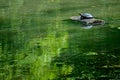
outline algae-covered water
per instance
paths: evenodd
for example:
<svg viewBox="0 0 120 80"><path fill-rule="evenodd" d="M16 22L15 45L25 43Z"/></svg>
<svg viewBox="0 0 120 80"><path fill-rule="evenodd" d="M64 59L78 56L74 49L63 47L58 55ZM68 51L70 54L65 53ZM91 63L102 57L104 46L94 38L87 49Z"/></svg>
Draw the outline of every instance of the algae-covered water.
<svg viewBox="0 0 120 80"><path fill-rule="evenodd" d="M119 80L120 78L120 42L119 38L120 34L120 24L119 26L120 18L119 11L120 5L119 7L120 1L118 0L79 0L42 0L0 0L0 80ZM79 22L68 20L72 16L78 16L78 13L84 13L86 12L90 13L97 18L105 20L106 23L103 25L94 26L88 29L87 29Z"/></svg>

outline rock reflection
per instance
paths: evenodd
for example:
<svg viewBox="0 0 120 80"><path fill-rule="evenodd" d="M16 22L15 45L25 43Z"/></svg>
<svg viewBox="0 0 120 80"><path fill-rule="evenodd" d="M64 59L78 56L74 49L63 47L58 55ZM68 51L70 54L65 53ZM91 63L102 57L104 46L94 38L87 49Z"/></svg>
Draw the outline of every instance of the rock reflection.
<svg viewBox="0 0 120 80"><path fill-rule="evenodd" d="M82 29L89 29L93 27L93 25L87 25L82 27L84 28Z"/></svg>

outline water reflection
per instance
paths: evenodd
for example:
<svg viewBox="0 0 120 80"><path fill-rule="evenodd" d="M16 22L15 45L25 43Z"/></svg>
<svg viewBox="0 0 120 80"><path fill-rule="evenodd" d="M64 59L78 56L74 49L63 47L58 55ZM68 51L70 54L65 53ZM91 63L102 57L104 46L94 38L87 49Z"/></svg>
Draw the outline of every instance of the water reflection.
<svg viewBox="0 0 120 80"><path fill-rule="evenodd" d="M77 28L77 31L75 28L75 32L73 29L68 31L70 36L69 37L69 47L67 48L61 49L59 56L54 57L52 62L52 66L56 66L58 68L55 68L57 73L58 73L58 76L56 76L55 80L62 79L66 80L69 78L75 80L93 80L91 79L100 80L104 80L115 79L116 76L117 78L117 74L120 74L119 59L120 56L119 55L120 51L119 53L120 48L119 46L120 42L118 38L119 38L120 33L118 29L114 29L106 27L101 27L100 30L97 28L91 29L89 28L94 26L86 26L81 28L87 28L91 30L82 30Z"/></svg>
<svg viewBox="0 0 120 80"><path fill-rule="evenodd" d="M88 26L84 26L81 28L85 29L89 29L93 27L93 25L86 25Z"/></svg>

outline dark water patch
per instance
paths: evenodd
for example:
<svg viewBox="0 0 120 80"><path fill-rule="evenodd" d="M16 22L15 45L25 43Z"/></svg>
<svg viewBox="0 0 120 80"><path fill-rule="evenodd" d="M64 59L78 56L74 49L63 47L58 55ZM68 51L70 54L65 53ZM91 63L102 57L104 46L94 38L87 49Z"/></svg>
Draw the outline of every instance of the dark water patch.
<svg viewBox="0 0 120 80"><path fill-rule="evenodd" d="M120 71L119 63L120 59L119 60L120 55L119 53L120 48L119 44L120 44L119 38L120 32L120 30L113 28L115 29L112 29L108 27L101 27L103 28L99 28L87 29L89 30L75 28L68 30L69 34L69 46L70 47L61 49L60 53L58 56L54 57L52 61L52 65L54 64L59 70L58 74L59 74L56 78L64 79L68 78L73 79L82 79L86 80L93 79L97 80L106 79L116 79L116 76L118 79L118 75L116 75L116 71ZM70 72L66 73L62 72L66 67L68 70L70 66L72 69ZM118 74L120 74L119 72ZM114 77L113 75L114 73ZM84 76L85 74L85 78Z"/></svg>
<svg viewBox="0 0 120 80"><path fill-rule="evenodd" d="M9 1L5 0L0 0L0 9L4 9L9 7Z"/></svg>
<svg viewBox="0 0 120 80"><path fill-rule="evenodd" d="M0 30L4 29L11 28L11 22L9 18L1 17L0 18Z"/></svg>
<svg viewBox="0 0 120 80"><path fill-rule="evenodd" d="M22 33L18 32L20 31L15 30L9 31L11 30L3 30L5 31L0 31L0 38L1 36L0 41L2 47L1 47L3 51L4 54L4 51L8 53L12 53L11 54L17 51L17 49L21 48L23 46L24 42L22 38L25 38L21 36L23 36Z"/></svg>
<svg viewBox="0 0 120 80"><path fill-rule="evenodd" d="M86 51L101 52L105 52L103 51L108 52L111 50L117 48L115 47L119 47L118 43L119 44L120 44L119 37L120 33L118 29L114 29L106 28L102 27L104 28L101 28L101 30L94 29L87 31L89 30L85 31L81 31L79 32L78 30L74 31L73 30L71 34L71 30L70 32L71 38L70 39L71 49L73 45L73 52L76 45L76 49L77 48L86 52Z"/></svg>
<svg viewBox="0 0 120 80"><path fill-rule="evenodd" d="M58 12L60 11L57 9L47 9L43 11L42 12L41 16L42 15L41 17L45 16L43 17L47 18L52 17L56 17Z"/></svg>
<svg viewBox="0 0 120 80"><path fill-rule="evenodd" d="M53 58L52 64L57 65L55 66L59 68L59 73L58 73L59 75L55 78L60 77L60 79L66 78L83 79L87 80L92 79L97 79L95 80L100 79L115 79L115 77L117 77L115 72L120 70L120 69L114 67L112 68L104 68L104 65L109 66L109 65L113 65L113 66L120 63L118 63L119 61L119 57L117 57L117 58L110 54L106 55L107 54L98 54L94 52L82 53L76 52L72 52L68 50L70 49L66 49L69 51L65 52L67 51L63 51L59 56ZM69 66L73 67L72 68L72 71L71 71L67 73L62 72L63 67L64 68L67 68L68 70ZM109 63L106 61L110 61ZM113 78L113 74L115 74L114 76ZM84 77L82 76L87 75Z"/></svg>

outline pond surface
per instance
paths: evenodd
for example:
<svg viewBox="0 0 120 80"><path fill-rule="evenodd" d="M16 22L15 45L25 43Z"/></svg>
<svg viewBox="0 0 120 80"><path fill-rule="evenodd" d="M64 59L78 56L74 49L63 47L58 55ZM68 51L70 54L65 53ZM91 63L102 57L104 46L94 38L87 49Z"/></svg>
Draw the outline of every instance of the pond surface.
<svg viewBox="0 0 120 80"><path fill-rule="evenodd" d="M98 80L96 79L102 80L114 78L117 78L120 73L120 57L119 53L120 47L120 42L119 38L120 34L119 23L120 20L119 15L119 1L111 1L113 0L106 1L102 0L92 1L84 0L78 1L80 0L72 1L66 0L62 1L56 0L51 0L47 1L41 0L40 1L36 0L19 0L13 1L11 0L7 2L5 1L0 1L0 79L3 80L49 80L74 80L79 79L92 80L90 79ZM89 26L85 27L79 22L74 22L68 19L71 16L76 15L80 12L88 12L92 13L96 17L105 20L106 24L102 26Z"/></svg>

